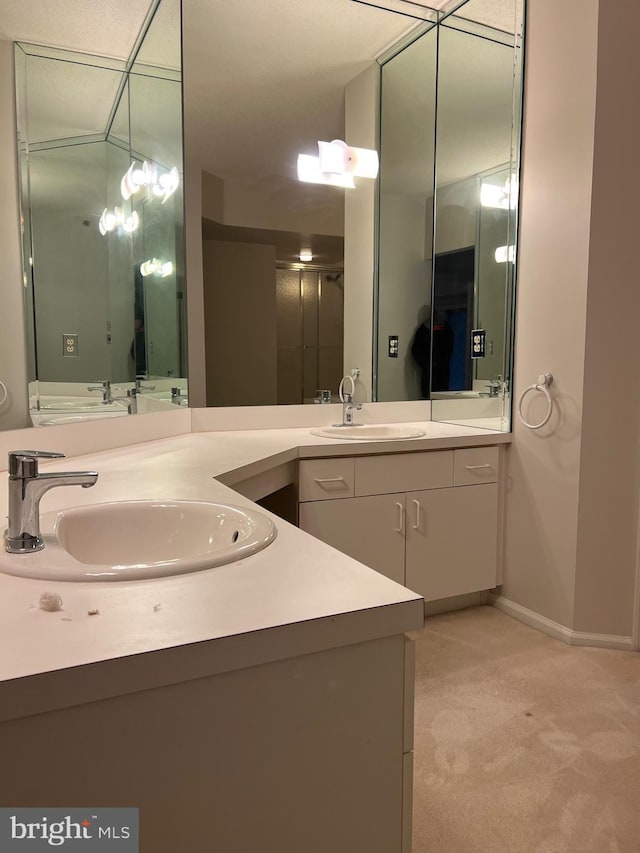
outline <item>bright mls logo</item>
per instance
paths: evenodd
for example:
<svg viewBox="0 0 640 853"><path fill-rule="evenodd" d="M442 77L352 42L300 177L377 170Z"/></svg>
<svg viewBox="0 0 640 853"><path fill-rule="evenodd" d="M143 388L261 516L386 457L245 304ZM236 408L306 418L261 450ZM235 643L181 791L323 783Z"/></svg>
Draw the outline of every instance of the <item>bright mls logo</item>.
<svg viewBox="0 0 640 853"><path fill-rule="evenodd" d="M0 853L49 851L53 848L71 851L100 851L116 853L139 853L138 809L130 808L48 809L28 808L11 809L0 807Z"/></svg>

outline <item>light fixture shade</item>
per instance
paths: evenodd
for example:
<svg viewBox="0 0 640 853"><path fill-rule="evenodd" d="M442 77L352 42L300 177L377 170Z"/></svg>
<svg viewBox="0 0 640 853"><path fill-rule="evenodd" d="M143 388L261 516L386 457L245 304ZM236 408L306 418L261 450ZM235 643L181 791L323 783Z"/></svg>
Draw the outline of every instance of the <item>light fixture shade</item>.
<svg viewBox="0 0 640 853"><path fill-rule="evenodd" d="M350 174L357 177L376 178L378 173L379 163L377 150L351 147L341 140L333 140L331 143L318 141L320 170L324 173L345 174Z"/></svg>
<svg viewBox="0 0 640 853"><path fill-rule="evenodd" d="M502 185L498 185L485 182L481 184L480 195L480 202L483 207L495 208L508 210L511 209L516 209L518 201L518 182L514 175Z"/></svg>
<svg viewBox="0 0 640 853"><path fill-rule="evenodd" d="M146 277L150 275L155 275L156 277L163 278L170 276L173 272L174 266L172 262L163 262L155 257L141 263L139 269L142 276Z"/></svg>
<svg viewBox="0 0 640 853"><path fill-rule="evenodd" d="M508 262L515 263L515 245L511 245L505 246L498 247L495 251L495 261L498 263L504 263Z"/></svg>
<svg viewBox="0 0 640 853"><path fill-rule="evenodd" d="M354 188L355 186L352 175L348 174L329 173L323 172L320 166L319 158L309 155L299 154L297 162L297 167L298 179L302 182L315 183L341 187L346 188Z"/></svg>
<svg viewBox="0 0 640 853"><path fill-rule="evenodd" d="M299 258L301 262L309 262L313 260L313 255L311 249L302 249L299 254Z"/></svg>
<svg viewBox="0 0 640 853"><path fill-rule="evenodd" d="M350 149L353 166L352 167L352 173L359 177L375 179L377 177L379 169L379 158L377 150L352 147Z"/></svg>

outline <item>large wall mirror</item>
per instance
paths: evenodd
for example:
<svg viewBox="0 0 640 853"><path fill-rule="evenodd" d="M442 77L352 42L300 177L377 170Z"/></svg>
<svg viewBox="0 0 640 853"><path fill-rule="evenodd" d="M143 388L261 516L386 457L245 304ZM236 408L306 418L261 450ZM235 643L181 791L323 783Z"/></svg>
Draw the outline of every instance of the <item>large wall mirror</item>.
<svg viewBox="0 0 640 853"><path fill-rule="evenodd" d="M522 7L520 0L472 0L426 5L398 2L360 3L353 0L305 0L301 3L194 0L185 9L185 67L188 128L203 173L203 240L208 406L312 402L322 390L335 397L342 374L360 368L359 399L389 401L430 399L434 419L482 419L490 427L508 428L521 85ZM379 181L356 178L353 189L299 182L295 173L298 154L317 155L319 140L335 140L380 151ZM472 358L471 331L482 332L483 356Z"/></svg>
<svg viewBox="0 0 640 853"><path fill-rule="evenodd" d="M31 420L36 427L98 417L114 417L186 404L186 334L183 302L184 284L181 43L179 0L160 0L152 5L131 57L124 61L22 43L15 45L24 263Z"/></svg>

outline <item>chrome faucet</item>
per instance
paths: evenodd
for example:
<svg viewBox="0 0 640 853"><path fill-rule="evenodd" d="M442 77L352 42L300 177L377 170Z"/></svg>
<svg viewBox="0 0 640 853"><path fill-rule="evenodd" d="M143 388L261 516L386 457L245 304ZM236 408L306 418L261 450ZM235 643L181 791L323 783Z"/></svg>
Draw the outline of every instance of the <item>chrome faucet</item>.
<svg viewBox="0 0 640 853"><path fill-rule="evenodd" d="M331 391L328 389L318 389L316 395L314 399L314 403L319 404L327 404L331 403Z"/></svg>
<svg viewBox="0 0 640 853"><path fill-rule="evenodd" d="M180 406L182 401L184 397L182 393L182 389L179 387L171 387L171 403Z"/></svg>
<svg viewBox="0 0 640 853"><path fill-rule="evenodd" d="M105 404L109 404L113 402L113 399L111 389L111 380L103 380L99 385L91 386L87 386L87 391L101 391L103 396L102 402Z"/></svg>
<svg viewBox="0 0 640 853"><path fill-rule="evenodd" d="M502 380L502 375L497 375L499 376L490 378L488 387L489 389L489 397L498 397L502 390L503 385Z"/></svg>
<svg viewBox="0 0 640 853"><path fill-rule="evenodd" d="M148 375L144 374L138 374L135 378L135 390L137 394L143 391L150 391L155 390L155 385L142 385L142 382L148 380Z"/></svg>
<svg viewBox="0 0 640 853"><path fill-rule="evenodd" d="M8 553L19 554L31 553L44 549L44 542L40 534L39 509L40 500L46 491L58 486L79 485L86 489L97 482L98 472L60 472L40 474L38 470L38 458L63 458L65 454L40 451L11 451L8 457L9 484L8 519L8 527L5 533L5 549Z"/></svg>
<svg viewBox="0 0 640 853"><path fill-rule="evenodd" d="M343 417L341 426L359 426L360 424L355 423L353 419L353 415L354 409L358 411L362 409L362 404L356 404L354 401L354 395L350 393L343 393Z"/></svg>
<svg viewBox="0 0 640 853"><path fill-rule="evenodd" d="M138 391L135 387L127 389L126 396L111 396L110 402L124 402L127 406L127 411L130 415L138 413L138 403L137 399Z"/></svg>

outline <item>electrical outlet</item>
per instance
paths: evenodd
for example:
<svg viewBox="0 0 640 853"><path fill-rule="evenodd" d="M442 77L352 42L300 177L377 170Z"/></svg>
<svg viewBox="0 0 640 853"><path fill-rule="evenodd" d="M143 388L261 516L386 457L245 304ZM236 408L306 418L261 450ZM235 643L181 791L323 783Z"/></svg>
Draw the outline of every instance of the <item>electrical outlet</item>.
<svg viewBox="0 0 640 853"><path fill-rule="evenodd" d="M73 333L65 333L63 336L63 357L78 357L78 335Z"/></svg>
<svg viewBox="0 0 640 853"><path fill-rule="evenodd" d="M399 339L398 335L390 335L388 339L388 357L393 358L398 358L399 350Z"/></svg>
<svg viewBox="0 0 640 853"><path fill-rule="evenodd" d="M471 359L484 358L486 354L486 331L481 329L476 329L471 332Z"/></svg>

